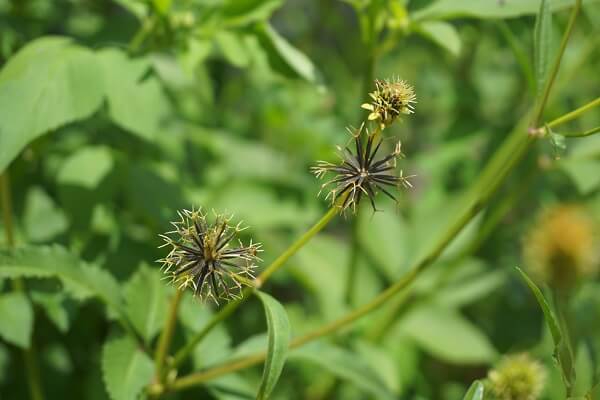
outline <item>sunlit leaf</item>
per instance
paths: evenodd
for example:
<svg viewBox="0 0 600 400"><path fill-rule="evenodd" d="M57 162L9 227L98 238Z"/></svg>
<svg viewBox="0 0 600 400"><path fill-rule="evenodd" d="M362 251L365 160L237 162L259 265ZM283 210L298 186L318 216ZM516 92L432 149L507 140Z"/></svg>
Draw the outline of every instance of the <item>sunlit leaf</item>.
<svg viewBox="0 0 600 400"><path fill-rule="evenodd" d="M463 398L463 400L483 400L484 398L484 386L482 382L478 381L474 381L467 392Z"/></svg>
<svg viewBox="0 0 600 400"><path fill-rule="evenodd" d="M550 0L542 0L539 9L534 30L534 61L538 101L540 101L542 93L544 89L550 68L552 47L553 42L552 33L552 13L550 9Z"/></svg>
<svg viewBox="0 0 600 400"><path fill-rule="evenodd" d="M62 37L44 37L31 42L8 61L0 72L0 171L4 170L9 163L34 139L65 124L88 117L99 108L103 100L104 87L102 71L93 52L75 44L72 40Z"/></svg>
<svg viewBox="0 0 600 400"><path fill-rule="evenodd" d="M416 30L439 46L449 51L453 56L458 56L461 48L461 40L454 26L446 22L438 21L425 21L417 26Z"/></svg>

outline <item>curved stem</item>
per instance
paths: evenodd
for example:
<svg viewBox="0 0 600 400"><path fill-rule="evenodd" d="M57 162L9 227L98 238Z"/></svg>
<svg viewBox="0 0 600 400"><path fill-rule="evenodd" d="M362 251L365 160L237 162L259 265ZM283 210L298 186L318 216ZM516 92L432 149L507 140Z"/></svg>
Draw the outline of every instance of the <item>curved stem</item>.
<svg viewBox="0 0 600 400"><path fill-rule="evenodd" d="M7 246L11 250L15 248L15 243L12 216L12 206L9 175L8 168L0 175L0 186L3 222ZM33 400L43 400L44 396L36 356L36 349L32 337L30 348L22 350L26 373L29 385L30 395ZM22 279L15 279L13 282L13 290L26 294L26 289Z"/></svg>
<svg viewBox="0 0 600 400"><path fill-rule="evenodd" d="M336 216L339 210L336 202L325 214L322 218L291 245L278 257L256 278L255 283L257 288L261 287L268 278L279 269L299 250L307 243L331 221ZM253 288L246 288L243 292L241 298L229 303L217 313L213 317L204 328L200 331L181 349L176 354L171 365L174 368L181 364L191 353L195 347L211 330L235 311L253 292Z"/></svg>
<svg viewBox="0 0 600 400"><path fill-rule="evenodd" d="M171 301L169 313L165 322L165 325L160 336L159 342L155 354L155 362L156 380L162 383L163 377L164 379L163 369L165 361L172 339L177 319L178 308L184 291L176 289L176 292Z"/></svg>

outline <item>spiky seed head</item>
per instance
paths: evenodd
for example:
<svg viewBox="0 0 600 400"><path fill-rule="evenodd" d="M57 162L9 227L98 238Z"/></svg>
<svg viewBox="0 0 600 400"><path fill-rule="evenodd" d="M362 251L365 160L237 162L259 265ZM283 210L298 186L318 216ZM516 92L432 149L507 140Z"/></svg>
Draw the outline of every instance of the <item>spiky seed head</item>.
<svg viewBox="0 0 600 400"><path fill-rule="evenodd" d="M505 356L495 368L489 371L486 382L487 391L493 396L492 399L499 400L535 400L539 399L543 391L546 380L546 371L542 364L535 360L525 353Z"/></svg>
<svg viewBox="0 0 600 400"><path fill-rule="evenodd" d="M316 166L311 168L312 172L319 178L323 178L328 172L335 175L321 186L321 190L331 186L326 197L334 205L340 207L341 212L348 210L355 212L362 198L367 197L370 201L373 210L377 211L374 200L377 193L382 192L397 202L397 198L388 190L392 188L412 188L409 178L413 176L405 176L401 170L396 174L396 160L404 156L401 150L401 143L397 142L393 151L379 159L375 159L382 144L381 138L376 142L376 135L369 132L363 125L357 129L349 129L351 136L351 147L338 148L338 154L341 160L338 164L323 161L319 161ZM337 201L338 198L342 199L338 205Z"/></svg>
<svg viewBox="0 0 600 400"><path fill-rule="evenodd" d="M211 298L216 302L220 299L231 299L238 298L241 293L242 286L251 284L254 278L253 271L260 260L257 254L262 251L259 243L251 243L244 245L237 237L238 233L245 229L240 222L236 225L230 224L232 217L214 213L212 220L200 209L195 209L178 211L179 220L171 223L175 229L161 236L165 243L160 247L170 247L170 251L167 256L159 261L166 276L170 280L181 290L189 287L193 288L194 294L204 299Z"/></svg>
<svg viewBox="0 0 600 400"><path fill-rule="evenodd" d="M572 288L583 279L592 277L598 272L599 252L598 242L595 232L593 220L581 207L574 205L558 205L544 211L538 216L537 220L525 237L523 244L523 253L526 266L537 279L558 290L568 290Z"/></svg>
<svg viewBox="0 0 600 400"><path fill-rule="evenodd" d="M410 114L414 112L414 103L416 103L416 96L413 87L404 80L396 79L390 80L376 80L375 83L376 88L374 92L370 93L371 102L363 104L361 107L370 111L368 119L379 121L382 130L391 124L402 114Z"/></svg>

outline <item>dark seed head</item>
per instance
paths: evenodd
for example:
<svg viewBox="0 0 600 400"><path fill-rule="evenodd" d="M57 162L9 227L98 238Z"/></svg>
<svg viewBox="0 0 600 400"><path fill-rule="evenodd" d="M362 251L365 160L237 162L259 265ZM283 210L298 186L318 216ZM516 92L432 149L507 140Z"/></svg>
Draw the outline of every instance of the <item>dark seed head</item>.
<svg viewBox="0 0 600 400"><path fill-rule="evenodd" d="M362 124L359 129L349 130L352 136L354 151L347 147L338 147L339 155L342 161L338 164L322 161L318 161L317 166L310 168L317 177L321 178L330 172L334 174L333 178L323 184L322 189L328 186L332 186L326 197L332 204L340 207L342 212L350 209L354 212L363 197L368 197L373 210L377 211L374 199L377 193L382 192L397 202L397 198L390 192L391 188L403 187L408 188L413 187L409 181L410 176L404 176L401 170L396 176L396 159L403 156L401 149L401 143L397 142L393 152L381 158L375 159L382 143L382 139L376 142L375 134L369 133ZM336 204L337 198L341 198L340 202Z"/></svg>
<svg viewBox="0 0 600 400"><path fill-rule="evenodd" d="M178 212L180 220L172 223L175 229L161 236L165 242L161 247L170 246L171 250L167 256L159 261L163 264L162 268L169 279L181 289L192 287L195 295L204 298L212 298L216 303L220 299L231 299L240 297L242 286L250 284L254 278L253 271L256 267L256 262L261 260L256 254L262 250L259 243L251 243L246 246L238 239L238 246L232 246L232 242L240 231L244 230L240 223L234 226L230 224L231 217L216 214L212 223L208 221L207 216L200 210L185 210Z"/></svg>

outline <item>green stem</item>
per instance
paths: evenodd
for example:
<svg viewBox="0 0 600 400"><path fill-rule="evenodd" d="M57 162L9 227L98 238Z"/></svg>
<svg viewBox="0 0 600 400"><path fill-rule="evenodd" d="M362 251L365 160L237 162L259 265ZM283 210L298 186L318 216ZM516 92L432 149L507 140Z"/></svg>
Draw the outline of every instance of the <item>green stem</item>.
<svg viewBox="0 0 600 400"><path fill-rule="evenodd" d="M176 292L172 299L168 315L164 327L160 336L158 345L155 354L155 362L156 380L162 383L164 376L163 371L166 359L172 339L177 319L178 309L184 291L176 289Z"/></svg>
<svg viewBox="0 0 600 400"><path fill-rule="evenodd" d="M546 124L547 127L553 128L577 118L586 112L590 110L595 107L600 106L600 96L594 100L564 115L553 120Z"/></svg>
<svg viewBox="0 0 600 400"><path fill-rule="evenodd" d="M11 250L15 248L15 243L12 216L12 206L10 186L10 180L7 168L0 176L0 186L3 222L7 246ZM32 338L31 347L22 350L26 373L29 385L30 395L33 400L43 400L44 398L39 369L36 358L36 348ZM26 294L26 289L22 279L15 279L13 282L13 290Z"/></svg>
<svg viewBox="0 0 600 400"><path fill-rule="evenodd" d="M549 98L549 95L559 70L562 58L574 26L581 7L581 0L576 0L575 4L571 12L567 26L562 38L559 50L552 67L548 80L546 82L541 99L538 103L534 113L534 127L538 126L542 118L545 107Z"/></svg>
<svg viewBox="0 0 600 400"><path fill-rule="evenodd" d="M436 260L448 245L456 236L477 214L499 187L509 173L522 158L533 142L534 137L524 134L529 120L528 116L521 121L499 151L494 156L480 176L480 182L470 191L466 195L465 202L466 206L458 216L447 228L442 235L425 254L410 270L406 275L368 303L354 310L343 317L295 339L290 344L291 349L299 347L309 342L334 332L350 324L365 315L377 309L383 304L407 287L430 265ZM258 364L265 359L266 353L262 352L237 360L232 361L204 371L188 375L175 381L171 387L172 390L179 390L202 383L216 377Z"/></svg>
<svg viewBox="0 0 600 400"><path fill-rule="evenodd" d="M350 251L347 270L347 276L345 288L345 299L348 304L352 304L356 277L359 257L361 252L359 236L360 226L360 207L356 210L356 214L351 222L351 228ZM368 99L368 94L371 90L373 84L376 58L374 45L371 41L367 46L368 55L365 65L361 92L360 94L361 104ZM362 115L368 115L368 111L366 114L363 109Z"/></svg>
<svg viewBox="0 0 600 400"><path fill-rule="evenodd" d="M255 281L255 287L259 288L267 281L269 277L279 269L299 250L307 243L331 221L338 213L339 210L336 202L327 212L322 218L291 245L278 257L259 275ZM211 330L235 311L241 304L247 300L254 290L251 288L246 288L243 292L241 298L229 303L217 313L213 317L205 327L200 331L181 349L176 354L171 365L174 368L181 364L191 353L195 347Z"/></svg>

